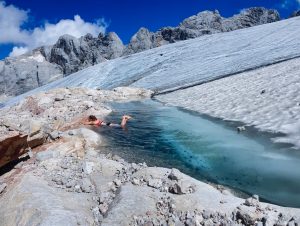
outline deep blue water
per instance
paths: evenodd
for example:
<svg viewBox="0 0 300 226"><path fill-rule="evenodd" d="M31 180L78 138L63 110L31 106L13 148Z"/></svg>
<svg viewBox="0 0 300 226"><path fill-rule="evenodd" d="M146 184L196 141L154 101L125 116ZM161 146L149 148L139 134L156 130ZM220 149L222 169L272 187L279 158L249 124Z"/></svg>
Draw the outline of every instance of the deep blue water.
<svg viewBox="0 0 300 226"><path fill-rule="evenodd" d="M285 206L300 207L300 151L287 146L271 143L271 134L264 134L252 129L248 130L243 133L237 133L232 123L205 117L195 113L164 105L155 101L149 100L126 103L115 103L111 106L116 110L105 120L119 122L122 114L129 114L135 118L128 123L127 129L101 127L95 129L105 137L108 143L103 149L118 155L130 162L145 162L150 166L174 167L195 178L229 186L230 187L251 194L257 194L264 199L270 202Z"/></svg>

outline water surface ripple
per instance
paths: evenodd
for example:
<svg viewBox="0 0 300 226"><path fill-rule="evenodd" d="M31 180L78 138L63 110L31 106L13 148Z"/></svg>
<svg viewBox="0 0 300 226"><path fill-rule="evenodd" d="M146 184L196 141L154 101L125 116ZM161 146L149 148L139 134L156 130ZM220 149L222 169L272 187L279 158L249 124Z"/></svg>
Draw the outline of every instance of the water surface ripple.
<svg viewBox="0 0 300 226"><path fill-rule="evenodd" d="M268 201L285 206L300 207L300 151L290 147L272 143L269 135L263 134L252 129L240 134L236 132L235 127L228 123L215 120L173 107L166 106L156 101L149 100L126 103L115 103L111 106L116 110L106 119L117 123L123 114L130 114L135 118L129 122L126 130L101 127L95 129L107 139L107 145L101 149L118 155L130 162L145 162L150 166L174 167L179 169L183 172L201 180L207 180L212 182L229 186L251 194L257 194Z"/></svg>

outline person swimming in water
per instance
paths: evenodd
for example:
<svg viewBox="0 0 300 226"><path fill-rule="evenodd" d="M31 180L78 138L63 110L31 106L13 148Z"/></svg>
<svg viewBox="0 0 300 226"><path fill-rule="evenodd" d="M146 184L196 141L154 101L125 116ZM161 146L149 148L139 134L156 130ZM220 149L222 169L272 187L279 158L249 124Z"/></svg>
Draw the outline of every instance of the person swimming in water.
<svg viewBox="0 0 300 226"><path fill-rule="evenodd" d="M132 117L128 115L123 115L122 118L121 123L119 124L108 122L102 121L104 120L99 119L95 116L93 115L89 115L87 119L84 123L86 125L90 125L103 126L120 127L124 128L126 125L128 120L132 119Z"/></svg>

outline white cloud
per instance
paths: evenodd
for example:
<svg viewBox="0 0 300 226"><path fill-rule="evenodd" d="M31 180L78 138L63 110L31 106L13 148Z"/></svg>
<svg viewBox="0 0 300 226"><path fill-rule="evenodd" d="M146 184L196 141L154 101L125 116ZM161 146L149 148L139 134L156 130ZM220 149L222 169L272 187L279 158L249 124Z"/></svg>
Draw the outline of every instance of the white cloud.
<svg viewBox="0 0 300 226"><path fill-rule="evenodd" d="M5 2L0 1L0 43L18 43L28 38L28 34L26 30L21 30L21 26L27 21L28 17L28 11L23 10L15 7L11 5L7 6L6 7Z"/></svg>
<svg viewBox="0 0 300 226"><path fill-rule="evenodd" d="M30 35L33 40L27 43L30 48L35 47L43 45L52 44L56 42L59 36L67 34L74 36L78 38L90 32L93 36L97 36L101 32L105 32L106 24L99 24L98 22L94 23L85 22L79 15L75 15L73 20L66 19L60 20L57 24L53 24L47 23L41 28L35 28Z"/></svg>
<svg viewBox="0 0 300 226"><path fill-rule="evenodd" d="M74 36L78 38L90 32L93 36L97 36L101 32L105 32L107 25L103 19L98 19L96 22L92 23L84 21L79 15L75 15L73 19L61 19L57 24L46 23L41 27L37 27L31 30L22 29L22 25L24 25L27 21L29 12L18 8L12 5L6 5L4 1L0 1L0 44L15 44L18 46L15 46L9 56L16 56L24 53L32 49L42 45L49 45L54 44L61 35L68 34Z"/></svg>
<svg viewBox="0 0 300 226"><path fill-rule="evenodd" d="M29 51L29 48L27 47L21 47L15 46L12 51L9 55L9 57L14 57L24 54Z"/></svg>

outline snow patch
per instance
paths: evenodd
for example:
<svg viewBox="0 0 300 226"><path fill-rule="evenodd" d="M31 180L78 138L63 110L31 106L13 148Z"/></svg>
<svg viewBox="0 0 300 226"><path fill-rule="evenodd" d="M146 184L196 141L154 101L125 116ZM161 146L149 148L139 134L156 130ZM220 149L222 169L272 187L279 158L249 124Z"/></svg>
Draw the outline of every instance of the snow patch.
<svg viewBox="0 0 300 226"><path fill-rule="evenodd" d="M40 55L42 54L36 54L38 55L34 55L29 57L28 58L36 61L40 63L44 62L45 60L44 56Z"/></svg>

